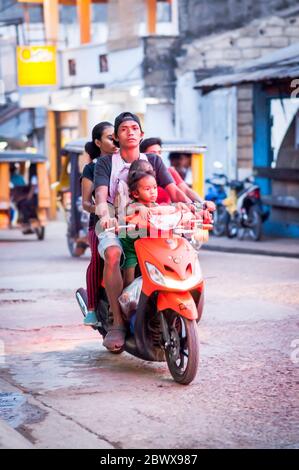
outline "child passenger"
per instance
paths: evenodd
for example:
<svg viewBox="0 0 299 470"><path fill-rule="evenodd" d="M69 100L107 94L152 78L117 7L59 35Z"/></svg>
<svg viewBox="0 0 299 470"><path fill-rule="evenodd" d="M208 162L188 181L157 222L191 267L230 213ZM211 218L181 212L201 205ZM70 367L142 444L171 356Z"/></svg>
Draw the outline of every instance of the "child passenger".
<svg viewBox="0 0 299 470"><path fill-rule="evenodd" d="M145 160L136 160L131 165L128 176L128 189L132 202L127 207L127 215L135 214L138 213L139 217L144 220L147 220L149 213L159 213L163 208L157 204L158 190L155 173L150 163ZM147 236L147 230L142 230L142 229L138 231L138 237L130 236L130 232L124 237L120 237L120 238L125 256L124 267L124 286L128 285L134 280L135 268L137 264L137 258L134 244L137 238L141 236ZM176 211L175 207L167 205L165 208L168 214L170 210ZM185 209L184 205L183 203L181 209ZM177 206L181 206L178 202Z"/></svg>

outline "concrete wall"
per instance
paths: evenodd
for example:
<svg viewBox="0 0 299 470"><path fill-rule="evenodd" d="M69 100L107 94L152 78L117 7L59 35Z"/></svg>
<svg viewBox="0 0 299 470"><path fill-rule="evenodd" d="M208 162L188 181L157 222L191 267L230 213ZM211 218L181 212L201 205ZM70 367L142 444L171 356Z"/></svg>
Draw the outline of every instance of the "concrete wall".
<svg viewBox="0 0 299 470"><path fill-rule="evenodd" d="M200 111L201 119L199 131L199 143L203 144L207 146L207 150L205 154L205 176L208 177L214 172L220 170L215 170L214 162L219 162L222 164L224 173L230 178L236 178L237 146L237 91L235 87L219 89L200 97Z"/></svg>
<svg viewBox="0 0 299 470"><path fill-rule="evenodd" d="M176 37L168 37L153 36L144 38L144 49L143 72L145 88L145 96L148 96L173 102L175 94L175 83L176 85L175 69L177 64L176 57L178 54L180 45Z"/></svg>
<svg viewBox="0 0 299 470"><path fill-rule="evenodd" d="M61 86L81 86L93 84L110 84L116 87L120 86L126 82L128 87L132 84L141 79L142 75L142 71L141 67L143 59L143 50L142 45L133 49L115 51L108 53L106 45L87 45L61 51L61 62L62 66L61 73ZM99 69L99 55L108 54L108 62L109 72L101 73ZM68 62L71 58L76 60L76 76L69 76Z"/></svg>
<svg viewBox="0 0 299 470"><path fill-rule="evenodd" d="M146 12L146 5L145 0L126 0L125 9L123 0L109 0L108 9L108 21L109 25L108 42L108 46L109 50L117 50L135 47L139 41L139 26L140 22L144 21Z"/></svg>
<svg viewBox="0 0 299 470"><path fill-rule="evenodd" d="M174 117L174 108L172 104L165 103L150 105L149 103L146 107L145 121L144 124L145 138L150 137L159 137L165 140L171 140L175 138Z"/></svg>
<svg viewBox="0 0 299 470"><path fill-rule="evenodd" d="M200 140L202 144L207 144L206 140L203 134L203 120L206 117L200 112L201 100L200 94L194 88L196 81L194 74L190 72L178 77L176 90L175 113L175 117L176 137L196 141Z"/></svg>
<svg viewBox="0 0 299 470"><path fill-rule="evenodd" d="M179 0L180 30L187 40L205 36L212 33L234 29L243 26L252 20L272 15L286 9L299 6L297 0L208 0Z"/></svg>

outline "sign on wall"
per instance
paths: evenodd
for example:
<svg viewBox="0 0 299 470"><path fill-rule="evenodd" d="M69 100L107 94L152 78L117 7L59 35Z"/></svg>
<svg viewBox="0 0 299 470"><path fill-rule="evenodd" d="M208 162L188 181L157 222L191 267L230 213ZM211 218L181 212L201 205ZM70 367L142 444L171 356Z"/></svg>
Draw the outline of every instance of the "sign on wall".
<svg viewBox="0 0 299 470"><path fill-rule="evenodd" d="M56 73L56 46L17 46L17 53L18 81L19 86L31 86L56 85L57 80Z"/></svg>

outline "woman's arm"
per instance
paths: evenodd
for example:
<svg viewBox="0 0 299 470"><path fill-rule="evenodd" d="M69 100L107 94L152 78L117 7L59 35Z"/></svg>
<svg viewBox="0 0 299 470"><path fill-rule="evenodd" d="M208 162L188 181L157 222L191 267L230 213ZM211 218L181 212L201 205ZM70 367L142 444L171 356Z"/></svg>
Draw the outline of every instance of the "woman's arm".
<svg viewBox="0 0 299 470"><path fill-rule="evenodd" d="M93 192L93 182L87 178L83 176L81 185L82 195L82 203L84 210L90 213L95 213L95 205L93 202L92 194Z"/></svg>

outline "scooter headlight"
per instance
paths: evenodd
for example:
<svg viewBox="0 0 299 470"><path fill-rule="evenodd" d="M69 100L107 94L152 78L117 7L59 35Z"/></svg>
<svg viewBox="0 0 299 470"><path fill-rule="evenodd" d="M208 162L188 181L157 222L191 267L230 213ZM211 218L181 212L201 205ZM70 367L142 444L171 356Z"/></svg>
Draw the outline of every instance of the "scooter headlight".
<svg viewBox="0 0 299 470"><path fill-rule="evenodd" d="M148 273L152 281L157 284L161 286L180 291L190 290L200 283L203 279L200 264L197 257L194 264L194 271L192 275L188 279L182 280L177 280L169 278L163 275L155 266L148 262L145 263Z"/></svg>
<svg viewBox="0 0 299 470"><path fill-rule="evenodd" d="M166 285L165 279L163 275L155 266L148 262L145 263L149 275L152 281L156 283L157 284L164 286Z"/></svg>

